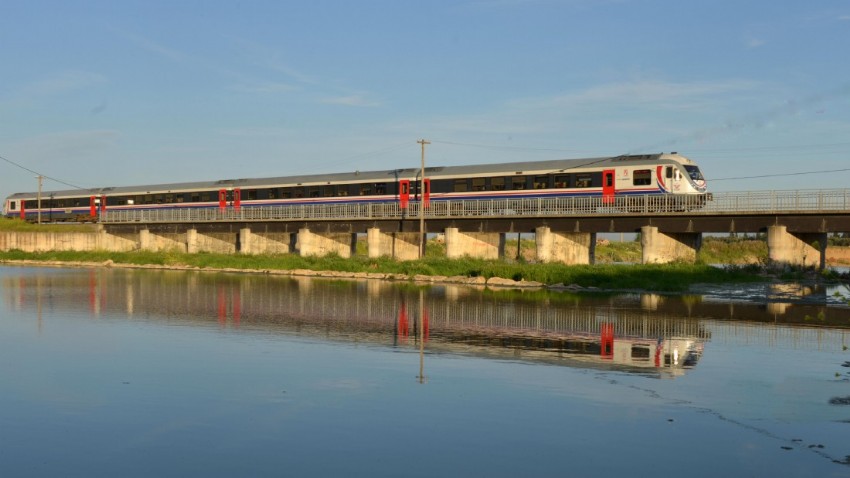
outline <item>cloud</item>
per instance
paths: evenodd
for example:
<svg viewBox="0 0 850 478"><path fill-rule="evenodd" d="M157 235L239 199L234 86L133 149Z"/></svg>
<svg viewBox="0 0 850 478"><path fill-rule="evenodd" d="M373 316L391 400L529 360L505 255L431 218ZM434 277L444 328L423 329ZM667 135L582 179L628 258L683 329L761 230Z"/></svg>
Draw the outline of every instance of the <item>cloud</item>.
<svg viewBox="0 0 850 478"><path fill-rule="evenodd" d="M154 41L147 38L128 31L112 28L111 29L112 31L135 44L142 49L173 61L182 61L186 59L185 55L176 49L164 46Z"/></svg>
<svg viewBox="0 0 850 478"><path fill-rule="evenodd" d="M300 89L299 87L288 83L278 82L257 82L255 83L244 83L232 87L233 90L250 93L281 93L294 91Z"/></svg>
<svg viewBox="0 0 850 478"><path fill-rule="evenodd" d="M850 21L850 15L842 15L837 18L840 21Z"/></svg>
<svg viewBox="0 0 850 478"><path fill-rule="evenodd" d="M21 95L25 97L44 97L57 95L86 88L104 83L108 80L102 75L95 73L83 71L72 71L59 72L56 76L37 81L24 87Z"/></svg>
<svg viewBox="0 0 850 478"><path fill-rule="evenodd" d="M106 149L111 146L120 135L119 131L111 130L85 130L81 131L67 131L40 135L26 139L17 146L19 157L24 155L47 162L60 161L66 161L70 158L83 158L88 154Z"/></svg>
<svg viewBox="0 0 850 478"><path fill-rule="evenodd" d="M320 103L327 104L348 106L355 107L371 107L380 106L380 103L368 100L362 95L357 94L353 95L321 98Z"/></svg>
<svg viewBox="0 0 850 478"><path fill-rule="evenodd" d="M766 44L766 41L756 38L750 38L747 42L746 44L747 48L751 49L760 47Z"/></svg>

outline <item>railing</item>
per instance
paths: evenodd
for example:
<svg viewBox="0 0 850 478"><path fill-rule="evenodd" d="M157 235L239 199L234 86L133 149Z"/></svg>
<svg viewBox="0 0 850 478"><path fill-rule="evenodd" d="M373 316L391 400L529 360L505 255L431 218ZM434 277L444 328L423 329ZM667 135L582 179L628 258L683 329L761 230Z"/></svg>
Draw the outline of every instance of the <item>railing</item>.
<svg viewBox="0 0 850 478"><path fill-rule="evenodd" d="M850 189L833 190L760 191L716 193L712 195L641 195L619 196L612 199L600 197L570 197L434 201L425 209L424 216L431 219L442 219L526 217L618 216L638 214L669 215L715 215L793 213L814 214L824 212L850 212ZM415 219L419 217L421 203L412 201L405 210L398 203L388 202L284 205L280 206L244 206L238 209L199 208L170 206L159 209L141 210L106 210L99 220L104 223L162 223L201 222L333 220L339 221L360 220Z"/></svg>

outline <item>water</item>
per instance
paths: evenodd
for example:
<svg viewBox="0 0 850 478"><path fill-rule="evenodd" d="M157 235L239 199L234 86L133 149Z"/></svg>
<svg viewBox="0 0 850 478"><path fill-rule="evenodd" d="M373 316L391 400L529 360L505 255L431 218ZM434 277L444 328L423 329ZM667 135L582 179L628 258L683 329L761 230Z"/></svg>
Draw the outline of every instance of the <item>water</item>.
<svg viewBox="0 0 850 478"><path fill-rule="evenodd" d="M410 285L191 272L65 269L2 267L0 279L0 476L235 476L328 475L363 476L469 476L665 474L696 476L850 476L850 405L839 404L850 395L850 310L831 290L792 285L780 290L746 290L746 295L719 289L680 297L645 294L606 295L481 290L447 286L419 288Z"/></svg>

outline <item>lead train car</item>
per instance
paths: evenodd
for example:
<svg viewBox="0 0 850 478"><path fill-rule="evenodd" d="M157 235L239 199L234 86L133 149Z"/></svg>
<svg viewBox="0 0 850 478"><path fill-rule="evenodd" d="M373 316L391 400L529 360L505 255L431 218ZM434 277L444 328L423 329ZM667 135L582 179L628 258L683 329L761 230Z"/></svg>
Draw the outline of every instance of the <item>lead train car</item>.
<svg viewBox="0 0 850 478"><path fill-rule="evenodd" d="M95 188L86 190L42 191L40 216L47 221L94 220L106 210L143 210L177 208L229 208L275 206L291 204L319 204L361 202L400 202L405 207L408 200L418 198L419 168L393 170L249 179L118 187ZM676 153L609 157L426 168L425 198L433 201L452 200L587 196L610 198L626 195L648 194L701 195L706 194L706 183L699 168L693 161ZM3 215L34 221L39 213L37 193L14 193L5 199Z"/></svg>

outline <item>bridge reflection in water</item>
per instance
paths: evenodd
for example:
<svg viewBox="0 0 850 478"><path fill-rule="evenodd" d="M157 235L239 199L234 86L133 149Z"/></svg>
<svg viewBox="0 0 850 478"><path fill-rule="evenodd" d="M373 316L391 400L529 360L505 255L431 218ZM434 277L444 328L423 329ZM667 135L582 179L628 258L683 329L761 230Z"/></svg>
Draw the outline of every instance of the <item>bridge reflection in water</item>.
<svg viewBox="0 0 850 478"><path fill-rule="evenodd" d="M802 348L832 346L832 342L849 343L850 309L820 304L781 302L763 304L734 302L700 295L664 296L649 294L582 294L542 291L496 291L449 285L420 288L414 285L375 281L345 281L253 275L99 269L82 271L28 269L26 274L4 278L5 302L16 309L60 310L100 317L125 317L129 320L147 320L171 325L215 327L247 333L275 333L439 353L465 354L500 359L540 362L575 367L632 372L663 378L677 377L698 364L707 342L758 343L781 347ZM786 287L803 295L823 293L817 289Z"/></svg>

